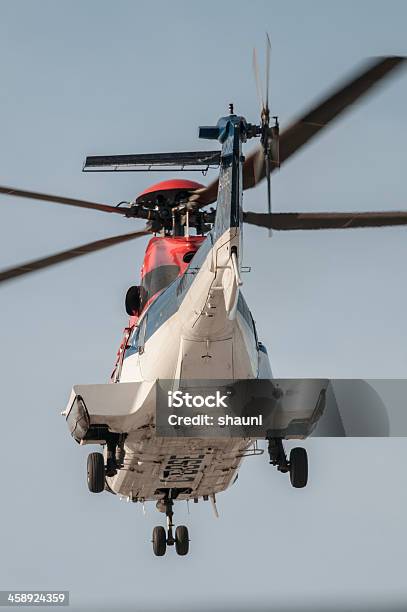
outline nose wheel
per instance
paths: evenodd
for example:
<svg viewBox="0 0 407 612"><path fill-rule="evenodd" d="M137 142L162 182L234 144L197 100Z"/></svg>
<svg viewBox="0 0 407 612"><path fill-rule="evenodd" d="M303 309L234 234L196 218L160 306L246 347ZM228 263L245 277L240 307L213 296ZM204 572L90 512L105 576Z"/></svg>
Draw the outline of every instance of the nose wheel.
<svg viewBox="0 0 407 612"><path fill-rule="evenodd" d="M289 473L291 485L295 488L303 488L307 485L308 479L308 460L306 448L298 447L292 448L288 461L283 444L282 439L280 438L267 437L268 443L268 451L270 459L270 464L276 466L278 470L283 473Z"/></svg>
<svg viewBox="0 0 407 612"><path fill-rule="evenodd" d="M154 555L158 556L162 556L165 554L166 550L167 541L166 534L164 527L160 526L156 526L153 530L153 534L152 539Z"/></svg>
<svg viewBox="0 0 407 612"><path fill-rule="evenodd" d="M186 526L177 526L175 533L175 546L177 554L181 556L187 555L189 550L189 537L188 530Z"/></svg>
<svg viewBox="0 0 407 612"><path fill-rule="evenodd" d="M152 539L153 547L153 551L156 556L162 556L165 554L167 546L174 546L178 555L183 556L187 555L189 551L189 535L187 527L182 525L177 527L174 535L173 512L173 499L165 499L165 509L167 520L167 533L163 526L154 526Z"/></svg>

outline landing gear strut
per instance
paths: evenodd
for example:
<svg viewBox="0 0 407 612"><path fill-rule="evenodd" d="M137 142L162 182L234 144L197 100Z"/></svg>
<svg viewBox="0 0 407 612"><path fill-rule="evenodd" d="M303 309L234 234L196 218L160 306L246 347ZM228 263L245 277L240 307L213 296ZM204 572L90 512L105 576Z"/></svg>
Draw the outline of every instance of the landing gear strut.
<svg viewBox="0 0 407 612"><path fill-rule="evenodd" d="M106 471L106 475L111 478L117 474L116 452L117 448L117 443L115 439L108 439L107 442L107 448Z"/></svg>
<svg viewBox="0 0 407 612"><path fill-rule="evenodd" d="M169 546L173 546L175 542L175 540L173 536L173 501L172 499L168 499L167 501L166 499L166 506L167 528L167 545Z"/></svg>
<svg viewBox="0 0 407 612"><path fill-rule="evenodd" d="M268 443L268 451L270 459L270 464L276 466L279 471L283 473L289 472L290 476L290 481L293 487L298 488L303 488L306 486L308 479L308 461L306 449L299 447L291 449L289 461L287 458L283 444L282 439L273 437L267 437Z"/></svg>
<svg viewBox="0 0 407 612"><path fill-rule="evenodd" d="M105 476L110 477L115 476L122 465L122 455L124 438L121 434L109 433L105 438L106 445L107 449L106 454L106 464L102 453L98 452L90 453L87 462L87 479L89 491L95 493L99 493L105 490Z"/></svg>
<svg viewBox="0 0 407 612"><path fill-rule="evenodd" d="M183 556L187 554L189 550L189 536L187 526L178 526L175 530L175 537L173 532L174 528L173 517L173 499L169 497L164 500L166 518L167 516L167 534L163 526L156 526L153 531L152 541L154 554L157 556L163 556L166 551L166 546L172 546L175 544L177 554Z"/></svg>

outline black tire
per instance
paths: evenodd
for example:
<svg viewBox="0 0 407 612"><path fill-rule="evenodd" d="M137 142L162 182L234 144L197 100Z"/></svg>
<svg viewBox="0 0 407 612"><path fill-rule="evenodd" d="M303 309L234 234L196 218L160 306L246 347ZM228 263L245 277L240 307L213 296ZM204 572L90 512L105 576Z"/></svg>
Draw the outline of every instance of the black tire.
<svg viewBox="0 0 407 612"><path fill-rule="evenodd" d="M140 287L136 286L131 286L128 290L126 294L125 301L125 305L126 311L129 316L133 316L138 314L140 312L141 302Z"/></svg>
<svg viewBox="0 0 407 612"><path fill-rule="evenodd" d="M163 556L166 551L166 533L164 527L160 526L156 526L153 530L153 534L152 538L154 555L158 556Z"/></svg>
<svg viewBox="0 0 407 612"><path fill-rule="evenodd" d="M308 461L306 449L300 447L296 447L291 450L290 455L290 480L293 487L298 488L303 488L306 486L308 479Z"/></svg>
<svg viewBox="0 0 407 612"><path fill-rule="evenodd" d="M186 526L177 526L175 533L175 545L177 554L183 556L188 554L189 548L189 537L188 530Z"/></svg>
<svg viewBox="0 0 407 612"><path fill-rule="evenodd" d="M87 480L89 491L93 493L99 493L103 491L105 486L105 472L104 459L103 454L98 452L94 452L89 454L87 462Z"/></svg>

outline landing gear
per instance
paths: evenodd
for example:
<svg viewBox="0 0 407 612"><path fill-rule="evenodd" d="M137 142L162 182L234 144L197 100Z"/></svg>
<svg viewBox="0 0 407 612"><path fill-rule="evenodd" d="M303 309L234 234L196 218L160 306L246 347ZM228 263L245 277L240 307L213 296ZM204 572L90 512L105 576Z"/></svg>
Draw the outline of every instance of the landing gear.
<svg viewBox="0 0 407 612"><path fill-rule="evenodd" d="M166 540L166 533L164 527L160 526L156 526L158 527L154 527L153 532L152 540L153 544L153 551L156 556L162 556L165 554L167 541Z"/></svg>
<svg viewBox="0 0 407 612"><path fill-rule="evenodd" d="M165 509L167 520L167 543L170 547L174 545L175 541L173 534L173 527L174 529L173 520L173 500L169 498L165 503Z"/></svg>
<svg viewBox="0 0 407 612"><path fill-rule="evenodd" d="M177 526L175 534L175 543L176 551L178 555L183 556L187 554L189 550L189 537L188 530L186 526Z"/></svg>
<svg viewBox="0 0 407 612"><path fill-rule="evenodd" d="M173 546L175 543L175 548L178 555L183 556L187 554L189 550L189 536L187 526L178 526L175 531L175 538L173 531L174 527L173 520L173 500L170 498L165 498L164 503L165 511L167 519L167 534L163 526L156 526L153 531L152 541L154 554L157 556L163 556L166 551L166 546Z"/></svg>
<svg viewBox="0 0 407 612"><path fill-rule="evenodd" d="M289 472L290 476L290 482L294 488L303 488L306 486L308 479L308 461L306 449L299 447L293 448L290 453L290 457L288 461L284 448L283 443L281 438L267 437L268 443L268 451L271 464L277 467L280 472L285 473Z"/></svg>
<svg viewBox="0 0 407 612"><path fill-rule="evenodd" d="M106 463L105 465L104 455L98 452L90 453L87 460L87 480L89 491L96 493L104 492L105 484L105 476L109 477L113 477L122 466L123 447L125 436L117 433L105 432L103 437L106 444Z"/></svg>
<svg viewBox="0 0 407 612"><path fill-rule="evenodd" d="M308 478L308 462L307 453L305 449L301 447L296 447L291 450L290 455L290 480L293 487L298 488L302 488L306 486Z"/></svg>
<svg viewBox="0 0 407 612"><path fill-rule="evenodd" d="M115 439L108 439L107 442L107 450L106 471L106 475L111 478L117 474L116 451L117 447L117 443Z"/></svg>
<svg viewBox="0 0 407 612"><path fill-rule="evenodd" d="M103 491L105 486L105 473L104 458L102 453L95 452L89 454L87 462L87 480L89 491L93 493L99 493Z"/></svg>

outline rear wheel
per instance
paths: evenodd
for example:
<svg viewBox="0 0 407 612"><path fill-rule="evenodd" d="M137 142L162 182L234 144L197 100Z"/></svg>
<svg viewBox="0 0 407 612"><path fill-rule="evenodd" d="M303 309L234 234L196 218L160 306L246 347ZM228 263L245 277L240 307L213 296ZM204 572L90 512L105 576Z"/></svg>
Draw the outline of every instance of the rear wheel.
<svg viewBox="0 0 407 612"><path fill-rule="evenodd" d="M105 482L105 473L104 458L102 453L96 452L89 454L87 462L87 480L89 491L93 493L99 493L104 490Z"/></svg>
<svg viewBox="0 0 407 612"><path fill-rule="evenodd" d="M308 462L306 449L300 447L296 447L291 450L290 455L290 480L293 487L298 488L303 488L306 486L308 479Z"/></svg>
<svg viewBox="0 0 407 612"><path fill-rule="evenodd" d="M177 526L175 533L175 545L177 554L183 556L187 554L189 550L189 537L188 530L186 526Z"/></svg>
<svg viewBox="0 0 407 612"><path fill-rule="evenodd" d="M166 551L166 533L164 527L160 526L156 526L158 527L154 527L153 532L152 540L153 544L153 551L156 556L163 556Z"/></svg>

